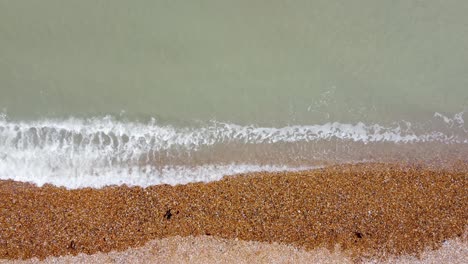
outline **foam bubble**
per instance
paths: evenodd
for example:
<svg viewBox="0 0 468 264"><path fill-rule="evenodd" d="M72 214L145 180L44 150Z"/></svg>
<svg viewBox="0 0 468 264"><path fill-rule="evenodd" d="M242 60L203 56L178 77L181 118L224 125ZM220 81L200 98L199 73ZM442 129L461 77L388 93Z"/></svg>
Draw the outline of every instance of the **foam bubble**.
<svg viewBox="0 0 468 264"><path fill-rule="evenodd" d="M125 184L145 186L163 183L171 184L215 180L224 175L261 170L276 170L281 167L268 167L260 166L254 161L235 164L229 161L216 165L204 162L193 166L176 166L167 161L189 156L199 160L201 151L209 152L214 147L225 148L227 153L233 147L269 145L294 144L329 141L342 142L360 142L366 144L386 142L395 143L409 143L434 142L468 144L467 132L457 133L438 131L419 131L409 122L399 122L390 127L377 124L366 124L362 122L351 124L332 122L319 125L299 125L276 128L272 127L244 126L235 124L212 121L201 127L179 127L158 124L154 119L148 123L124 122L108 117L83 119L71 118L64 120L9 121L5 114L0 119L0 179L11 179L33 182L39 185L50 183L71 188L86 187L99 187L115 184ZM442 118L450 127L463 125L463 114L456 115L451 119L436 112L435 118Z"/></svg>
<svg viewBox="0 0 468 264"><path fill-rule="evenodd" d="M145 167L139 167L135 166L126 168L95 168L92 173L87 174L65 168L61 168L54 170L39 166L40 171L34 170L30 166L20 167L15 167L11 170L1 165L0 170L8 175L17 175L14 177L6 177L2 174L1 178L9 178L17 181L28 182L41 186L47 183L72 189L84 188L86 187L99 188L112 185L122 185L147 187L152 185L165 184L173 185L194 182L207 182L219 180L226 175L233 175L251 172L262 172L297 171L311 169L315 167L294 167L282 166L242 164L232 164L228 165L204 165L192 167L182 166L166 166L156 169L149 166Z"/></svg>

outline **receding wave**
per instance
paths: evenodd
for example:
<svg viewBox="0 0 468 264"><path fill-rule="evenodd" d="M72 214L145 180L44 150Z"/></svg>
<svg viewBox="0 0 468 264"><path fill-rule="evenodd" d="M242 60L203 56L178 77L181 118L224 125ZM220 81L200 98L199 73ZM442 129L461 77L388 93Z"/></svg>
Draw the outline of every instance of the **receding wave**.
<svg viewBox="0 0 468 264"><path fill-rule="evenodd" d="M462 112L452 118L436 113L431 123L440 123L436 129L412 124L408 122L397 122L389 126L362 123L350 124L336 122L317 125L296 125L277 128L273 127L245 126L214 121L195 127L180 127L160 124L155 120L145 123L119 121L111 117L81 119L71 118L64 120L44 120L24 122L11 121L5 116L0 117L0 178L34 182L40 185L47 183L74 188L90 186L97 187L114 184L127 184L144 186L163 183L175 184L197 181L208 181L218 179L224 175L254 171L270 171L305 168L318 164L311 161L327 160L332 157L346 161L367 160L371 155L358 155L349 150L355 145L362 150L378 144L407 145L420 143L435 144L468 144L468 139Z"/></svg>

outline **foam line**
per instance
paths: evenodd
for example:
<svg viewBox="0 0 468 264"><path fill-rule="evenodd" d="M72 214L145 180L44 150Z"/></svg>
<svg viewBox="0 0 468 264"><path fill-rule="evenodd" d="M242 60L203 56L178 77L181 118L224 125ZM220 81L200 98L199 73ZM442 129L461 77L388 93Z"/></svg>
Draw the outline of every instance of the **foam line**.
<svg viewBox="0 0 468 264"><path fill-rule="evenodd" d="M11 121L4 115L0 117L0 179L11 179L33 182L39 185L50 183L71 188L88 187L99 187L115 184L125 184L145 186L153 184L167 183L171 184L215 180L224 175L263 170L274 171L281 167L265 167L254 165L256 163L223 165L196 164L196 167L172 166L175 164L158 164L156 159L142 164L141 158L153 154L168 152L176 156L181 153L195 155L202 149L209 149L215 146L221 146L227 148L233 144L241 145L271 145L321 141L360 142L367 144L386 142L402 144L408 143L434 142L468 144L468 134L464 129L463 113L457 114L452 119L436 112L434 119L442 119L448 129L424 131L407 122L400 122L390 126L362 123L350 124L334 122L317 125L274 127L243 126L235 124L212 121L201 127L179 127L158 124L154 119L148 123L124 122L108 117L81 119L71 118L64 120L42 120L23 122Z"/></svg>

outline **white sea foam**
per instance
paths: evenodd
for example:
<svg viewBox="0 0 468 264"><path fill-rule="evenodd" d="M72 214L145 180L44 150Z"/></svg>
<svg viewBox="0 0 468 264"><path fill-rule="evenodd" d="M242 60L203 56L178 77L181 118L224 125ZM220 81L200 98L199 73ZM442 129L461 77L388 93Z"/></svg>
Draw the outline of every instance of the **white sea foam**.
<svg viewBox="0 0 468 264"><path fill-rule="evenodd" d="M467 144L468 140L466 131L461 134L438 131L426 131L417 133L409 122L400 122L388 127L377 124L348 124L335 122L320 125L273 127L244 126L213 121L198 127L179 127L158 124L154 119L150 123L123 122L110 117L84 119L44 120L23 122L11 121L5 116L0 116L0 179L10 179L33 182L39 185L49 183L70 188L91 187L99 187L115 184L124 184L144 186L163 183L174 184L191 182L216 180L225 175L254 171L272 171L290 169L282 166L257 166L255 161L239 164L227 163L215 165L211 164L197 164L189 166L177 166L177 164L161 164L161 159L153 158L159 155L174 156L189 153L192 157L198 155L201 149L208 150L215 146L223 146L227 148L233 144L268 145L313 142L322 141L361 142L367 144L383 142L402 143L434 142ZM455 115L452 119L436 113L435 118L441 118L452 127L456 125L463 127L463 114Z"/></svg>
<svg viewBox="0 0 468 264"><path fill-rule="evenodd" d="M155 169L151 167L138 167L136 166L124 168L93 168L92 173L87 174L79 171L79 168L72 170L69 168L61 168L53 170L44 166L36 166L32 169L31 166L16 166L9 168L0 162L1 179L12 179L17 181L28 182L41 186L47 183L72 189L84 188L86 187L99 188L112 185L122 185L147 187L152 185L165 184L173 185L194 182L207 182L219 180L226 175L233 175L250 172L259 172L264 171L269 172L292 171L304 170L314 168L311 167L264 166L243 164L217 165L203 165L194 167L178 166L166 166L159 169ZM17 175L13 177L5 177L5 175Z"/></svg>
<svg viewBox="0 0 468 264"><path fill-rule="evenodd" d="M434 114L434 118L440 118L446 124L451 128L456 127L461 128L463 131L468 133L468 130L464 128L465 122L463 117L465 113L465 111L457 113L451 118L438 112L435 112Z"/></svg>

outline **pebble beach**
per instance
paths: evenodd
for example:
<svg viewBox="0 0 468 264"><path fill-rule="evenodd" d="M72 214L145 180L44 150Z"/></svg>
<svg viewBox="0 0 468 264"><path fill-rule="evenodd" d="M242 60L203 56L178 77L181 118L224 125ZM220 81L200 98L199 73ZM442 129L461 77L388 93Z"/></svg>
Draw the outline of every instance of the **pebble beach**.
<svg viewBox="0 0 468 264"><path fill-rule="evenodd" d="M39 187L32 184L5 180L0 181L0 200L2 204L0 214L0 260L42 260L54 257L93 256L123 252L141 252L142 248L153 247L153 256L163 256L154 252L171 243L181 244L188 239L192 246L213 243L224 246L226 252L233 249L225 246L231 243L245 243L242 248L246 250L256 243L276 252L282 247L303 254L326 253L343 261L360 262L371 259L383 261L400 256L420 257L434 250L438 250L450 241L457 241L462 253L448 255L466 260L466 230L468 215L468 169L465 162L459 162L448 168L432 166L379 163L346 164L300 172L252 173L226 177L219 181L172 186L160 185L146 187L111 186L100 189L85 188L73 190L47 185ZM196 253L199 258L204 251Z"/></svg>

